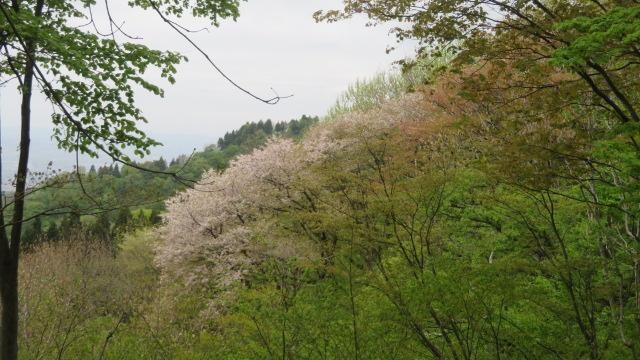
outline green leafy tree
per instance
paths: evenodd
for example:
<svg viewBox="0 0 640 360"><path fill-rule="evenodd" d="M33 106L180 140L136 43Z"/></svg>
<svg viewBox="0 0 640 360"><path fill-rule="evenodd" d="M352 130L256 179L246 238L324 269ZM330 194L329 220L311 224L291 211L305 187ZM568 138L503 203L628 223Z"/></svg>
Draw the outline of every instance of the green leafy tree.
<svg viewBox="0 0 640 360"><path fill-rule="evenodd" d="M114 177L120 177L121 175L120 171L119 166L120 165L116 164L111 168L111 175Z"/></svg>
<svg viewBox="0 0 640 360"><path fill-rule="evenodd" d="M127 227L131 224L132 219L131 210L127 207L122 207L117 211L114 226L115 231L120 232L126 231Z"/></svg>
<svg viewBox="0 0 640 360"><path fill-rule="evenodd" d="M27 248L33 247L35 245L40 241L43 234L42 221L40 217L35 218L23 235L24 247Z"/></svg>
<svg viewBox="0 0 640 360"><path fill-rule="evenodd" d="M111 224L110 217L108 212L102 212L96 216L95 221L91 225L88 230L89 234L95 239L101 242L105 248L112 249L113 251L114 247L112 242L111 229Z"/></svg>
<svg viewBox="0 0 640 360"><path fill-rule="evenodd" d="M57 223L55 221L51 221L47 227L46 236L47 241L51 241L53 242L58 240L59 238L59 232Z"/></svg>
<svg viewBox="0 0 640 360"><path fill-rule="evenodd" d="M65 216L62 220L61 219L59 230L63 236L67 236L71 238L83 231L82 226L80 213L73 212Z"/></svg>
<svg viewBox="0 0 640 360"><path fill-rule="evenodd" d="M150 147L159 144L144 134L137 125L146 120L134 101L135 89L143 89L157 95L163 95L162 89L144 78L147 72L154 68L168 82L173 83L177 64L185 58L176 52L154 50L137 42L118 42L115 29L121 30L110 15L107 20L114 33L105 35L86 27L78 27L79 22L96 19L90 14L93 1L76 1L14 0L0 4L0 23L3 30L0 39L0 46L4 51L0 60L2 77L16 78L21 97L20 108L20 149L12 208L8 219L1 213L2 229L0 233L0 295L2 306L0 341L0 360L17 359L18 309L18 271L28 174L27 167L29 159L32 97L34 90L39 88L56 109L51 118L55 128L53 135L62 149L81 152L94 156L101 152L120 162L130 161L123 149L131 148L137 156L148 154ZM129 6L148 10L159 16L177 31L180 30L166 17L181 16L188 13L205 18L215 25L223 18L237 18L239 0L184 1L179 3L169 0L135 0L129 2Z"/></svg>

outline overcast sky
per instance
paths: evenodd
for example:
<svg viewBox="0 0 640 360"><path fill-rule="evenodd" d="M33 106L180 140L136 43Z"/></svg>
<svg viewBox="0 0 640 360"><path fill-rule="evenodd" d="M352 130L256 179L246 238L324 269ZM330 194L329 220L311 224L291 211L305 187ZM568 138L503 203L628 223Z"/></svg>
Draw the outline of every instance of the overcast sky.
<svg viewBox="0 0 640 360"><path fill-rule="evenodd" d="M143 38L142 42L153 48L178 51L186 55L190 61L180 66L176 85L162 84L166 92L164 99L141 93L136 98L149 122L144 128L150 136L166 144L153 152L155 157L162 155L169 158L215 142L218 137L246 122L269 118L275 121L294 119L303 114L322 116L343 90L354 81L391 68L393 61L411 54L412 50L406 46L387 55L385 49L396 44L386 27L365 27L365 18L330 24L316 24L312 17L313 11L340 7L341 0L251 0L242 4L237 22L223 21L220 27L193 34L193 39L238 83L261 96L272 97L271 87L281 95L294 94L277 105L267 105L254 100L234 88L212 69L202 57L153 13L128 9L124 0L112 1L112 13L125 23L123 29ZM33 113L32 159L30 169L41 169L52 159L56 167L69 168L73 163L73 156L56 151L50 139L51 129L48 121L52 106L43 102L41 97L36 96ZM17 138L18 97L13 90L14 83L0 89L0 113L2 120L3 168L15 171ZM207 24L188 18L180 20L181 24L196 29ZM108 24L104 23L101 28L106 32Z"/></svg>

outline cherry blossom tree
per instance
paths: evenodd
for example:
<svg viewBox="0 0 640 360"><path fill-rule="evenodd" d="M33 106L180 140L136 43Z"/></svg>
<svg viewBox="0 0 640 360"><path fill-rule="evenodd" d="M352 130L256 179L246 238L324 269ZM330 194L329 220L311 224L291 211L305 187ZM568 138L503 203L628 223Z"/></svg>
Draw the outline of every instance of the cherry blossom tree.
<svg viewBox="0 0 640 360"><path fill-rule="evenodd" d="M419 123L435 110L426 104L423 93L414 93L390 102L374 111L354 112L318 125L299 143L286 139L272 139L263 148L237 158L225 172L208 171L198 185L175 196L167 202L167 212L162 236L166 239L158 245L156 261L167 281L177 280L189 288L206 288L224 292L232 289L244 279L253 266L270 257L293 258L301 256L314 257L321 252L316 245L299 240L292 241L288 234L291 227L303 228L298 230L313 233L313 224L305 224L304 216L294 219L292 224L284 224L282 215L293 212L301 214L323 211L330 214L335 204L327 206L322 198L323 185L314 180L314 167L336 160L336 155L353 148L359 148L372 139L402 124Z"/></svg>
<svg viewBox="0 0 640 360"><path fill-rule="evenodd" d="M200 184L170 199L167 203L166 225L163 230L165 240L157 249L157 263L166 279L172 280L179 279L186 287L215 289L224 293L240 281L251 267L270 255L292 256L291 247L285 246L286 240L279 243L274 239L265 245L251 240L271 228L269 218L299 202L300 195L294 190L293 185L305 169L304 148L291 140L279 139L268 142L265 147L250 154L239 156L225 172L210 171L203 176ZM219 306L214 299L214 305Z"/></svg>

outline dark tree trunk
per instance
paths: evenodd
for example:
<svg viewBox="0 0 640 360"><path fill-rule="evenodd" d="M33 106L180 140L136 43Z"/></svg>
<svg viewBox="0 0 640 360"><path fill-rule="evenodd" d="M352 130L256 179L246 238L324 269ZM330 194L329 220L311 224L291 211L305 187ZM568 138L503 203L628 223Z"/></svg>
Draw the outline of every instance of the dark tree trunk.
<svg viewBox="0 0 640 360"><path fill-rule="evenodd" d="M30 146L30 127L31 111L30 107L33 76L33 61L27 61L23 90L21 120L21 132L20 151L14 199L14 209L11 227L10 245L7 253L2 254L0 293L2 308L0 331L0 360L16 360L18 349L18 266L20 251L20 244L24 214L24 207L27 179L27 168Z"/></svg>
<svg viewBox="0 0 640 360"><path fill-rule="evenodd" d="M1 306L2 306L1 315L2 326L0 332L0 358L4 360L13 359L17 359L18 347L18 310L17 263L8 258L2 262L1 269L3 274L2 279L2 284L0 284Z"/></svg>
<svg viewBox="0 0 640 360"><path fill-rule="evenodd" d="M12 218L10 244L8 253L2 255L2 273L0 287L0 294L2 306L2 312L0 328L0 360L17 360L18 342L18 264L20 252L20 244L22 229L22 223L24 219L24 205L25 201L30 143L31 96L33 83L34 64L31 59L27 60L23 89L21 116L21 132L20 151L14 199L14 210Z"/></svg>
<svg viewBox="0 0 640 360"><path fill-rule="evenodd" d="M0 259L0 300L2 305L0 331L0 360L17 360L18 356L18 268L20 252L20 244L22 232L22 224L24 220L24 211L27 182L30 145L31 104L35 67L35 42L31 39L22 38L26 56L22 82L20 150L16 180L13 211L11 222L11 237L7 238L6 227L2 228L2 239ZM34 10L34 15L40 18L44 5L44 0L37 0ZM3 218L1 223L5 226ZM14 31L16 26L12 25Z"/></svg>

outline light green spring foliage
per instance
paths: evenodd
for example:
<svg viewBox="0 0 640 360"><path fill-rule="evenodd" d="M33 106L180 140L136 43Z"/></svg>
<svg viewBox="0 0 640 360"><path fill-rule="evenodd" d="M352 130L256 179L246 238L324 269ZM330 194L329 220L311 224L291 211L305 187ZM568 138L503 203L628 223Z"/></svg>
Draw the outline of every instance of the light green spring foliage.
<svg viewBox="0 0 640 360"><path fill-rule="evenodd" d="M397 72L382 72L370 79L357 81L353 84L349 86L345 92L341 94L336 102L328 112L327 119L334 119L354 111L365 111L380 106L385 102L398 97L405 93L409 85L407 79Z"/></svg>
<svg viewBox="0 0 640 360"><path fill-rule="evenodd" d="M455 54L453 48L447 48L437 54L426 55L414 60L405 60L401 62L403 71L393 70L380 73L368 79L359 80L349 86L338 98L336 102L329 110L325 118L329 120L354 112L363 112L378 108L387 102L400 97L408 92L413 91L423 85L433 83L439 74L446 70Z"/></svg>

